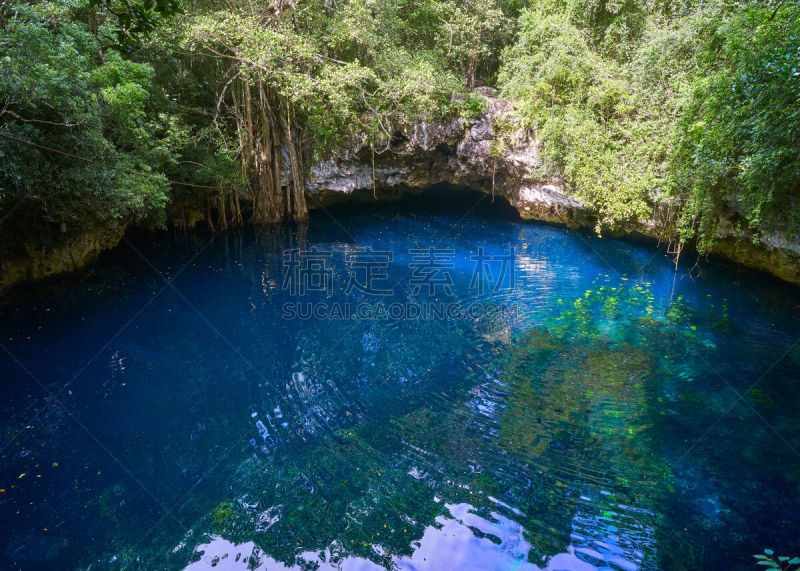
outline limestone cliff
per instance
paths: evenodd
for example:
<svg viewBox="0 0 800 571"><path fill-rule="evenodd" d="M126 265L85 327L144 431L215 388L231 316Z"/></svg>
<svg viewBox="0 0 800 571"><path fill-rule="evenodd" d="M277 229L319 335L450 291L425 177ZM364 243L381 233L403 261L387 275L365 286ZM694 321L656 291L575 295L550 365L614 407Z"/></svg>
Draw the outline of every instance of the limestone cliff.
<svg viewBox="0 0 800 571"><path fill-rule="evenodd" d="M313 165L307 181L307 196L309 209L349 200L387 200L407 192L419 192L435 184L446 183L504 197L526 219L560 223L573 227L595 227L597 215L580 200L571 194L559 176L548 171L540 157L541 143L533 136L520 136L509 144L497 145L494 125L515 121L511 103L496 96L494 88L479 88L476 92L485 99L486 108L480 115L468 120L460 117L447 121L417 123L405 132L396 134L392 142L383 152L374 154L367 149L355 149ZM718 242L712 252L751 268L768 272L790 282L800 283L800 245L777 233L759 236L737 232L731 222L723 219L718 224ZM655 211L652 219L632 222L621 228L609 229L608 233L614 235L641 235L668 242L670 236Z"/></svg>
<svg viewBox="0 0 800 571"><path fill-rule="evenodd" d="M120 243L125 231L125 225L115 224L93 231L87 231L76 236L67 238L55 245L28 245L23 253L0 260L0 292L18 284L34 281L38 281L51 277L78 272L94 261L102 251L110 249Z"/></svg>
<svg viewBox="0 0 800 571"><path fill-rule="evenodd" d="M502 197L518 210L522 218L562 224L571 227L594 227L598 221L595 213L570 192L558 175L548 171L540 157L542 145L533 135L521 135L498 146L495 125L514 122L512 103L498 97L492 88L479 88L475 92L485 99L485 111L470 119L459 117L444 121L422 121L394 135L389 145L374 154L365 146L343 151L337 156L312 165L306 181L306 199L310 210L340 202L390 200L408 192L421 192L436 184L445 183ZM29 246L24 254L0 261L0 293L13 285L78 271L96 258L100 252L118 245L126 229L122 224L67 239L55 246ZM748 267L770 273L790 282L800 283L800 245L778 233L754 237L737 232L735 224L720 219L714 252ZM188 230L206 219L211 213L207 204L188 204L184 202L169 208L171 225ZM615 235L642 235L661 240L669 237L655 214L653 219L634 222L607 233Z"/></svg>
<svg viewBox="0 0 800 571"><path fill-rule="evenodd" d="M592 213L577 199L565 191L560 178L546 173L539 155L540 145L534 139L523 138L502 151L496 150L494 124L512 116L510 103L496 97L492 88L479 88L478 93L484 97L487 109L475 118L468 120L461 117L439 122L419 122L406 132L396 134L391 144L379 154L366 149L347 151L340 156L317 163L311 167L307 183L307 192L310 209L346 200L367 198L386 199L409 190L420 191L435 184L445 183L502 196L518 209L524 218L562 223L572 227L594 224Z"/></svg>

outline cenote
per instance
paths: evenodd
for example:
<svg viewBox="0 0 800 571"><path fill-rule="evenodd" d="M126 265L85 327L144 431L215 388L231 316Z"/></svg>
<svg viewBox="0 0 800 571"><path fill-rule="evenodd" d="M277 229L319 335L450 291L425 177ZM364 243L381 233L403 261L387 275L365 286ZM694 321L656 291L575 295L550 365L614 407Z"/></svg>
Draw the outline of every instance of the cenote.
<svg viewBox="0 0 800 571"><path fill-rule="evenodd" d="M30 288L8 300L2 310L0 369L3 385L0 533L6 566L27 569L314 569L751 569L765 547L779 555L796 556L800 489L799 297L797 287L702 260L703 275L690 274L694 255L678 271L662 249L516 220L498 198L461 193L406 199L384 207L317 209L308 226L190 235L149 235L133 238L105 255L84 276Z"/></svg>

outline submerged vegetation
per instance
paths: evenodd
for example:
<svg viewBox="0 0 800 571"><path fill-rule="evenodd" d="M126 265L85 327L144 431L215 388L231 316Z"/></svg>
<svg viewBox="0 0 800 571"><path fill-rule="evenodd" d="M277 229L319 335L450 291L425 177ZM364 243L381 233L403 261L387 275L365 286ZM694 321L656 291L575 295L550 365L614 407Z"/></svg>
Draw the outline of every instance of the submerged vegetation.
<svg viewBox="0 0 800 571"><path fill-rule="evenodd" d="M800 215L796 194L800 178L800 7L796 2L737 0L651 2L647 0L346 0L209 2L202 0L54 0L1 4L0 19L0 240L7 251L34 241L54 241L118 221L165 225L167 204L188 201L207 213L210 226L306 218L305 180L311 161L352 148L382 153L403 129L418 121L474 113L482 107L469 91L477 85L494 85L515 104L514 130L524 129L541 141L547 168L600 214L598 229L647 220L659 221L673 240L696 241L705 250L727 231L756 241L773 232L795 239ZM501 138L514 135L508 125L497 125Z"/></svg>
<svg viewBox="0 0 800 571"><path fill-rule="evenodd" d="M628 566L678 568L752 553L775 539L775 551L788 553L800 471L774 459L796 447L797 304L775 288L681 281L637 261L633 246L601 255L593 238L550 228L468 220L474 204L457 217L418 215L269 228L228 234L183 258L146 243L157 265L105 268L4 319L1 372L9 381L2 428L4 531L11 560L74 561L106 568L179 566L195 559L207 537L253 546L279 561L315 567L303 553L334 565L352 555L385 566L421 551L423 539L456 521L475 538L507 548L503 528L514 541L513 563L543 563L580 544L587 559L614 543ZM487 85L507 101L491 153L502 153L520 140L541 143L542 179L557 180L598 213L597 232L650 222L674 242L709 249L730 234L752 241L800 240L800 3L784 0L225 0L16 0L0 3L0 261L88 234L128 227L165 228L175 205L191 205L212 229L308 218L310 165L330 157L382 155L423 121L470 120L487 109ZM521 250L521 287L475 300L522 307L521 314L434 320L285 319L277 310L290 299L279 269L285 252L323 245L345 268L358 248L390 254L384 278L410 275L394 256L446 239L470 254L487 241L498 254L509 244ZM761 567L795 569L800 560L766 550L755 557ZM79 416L110 446L87 448ZM459 284L472 283L473 269L463 259ZM347 289L330 289L325 300L347 297ZM37 396L26 373L53 398ZM632 270L610 272L608 258ZM470 515L495 525L470 527Z"/></svg>
<svg viewBox="0 0 800 571"><path fill-rule="evenodd" d="M410 322L402 326L410 350L399 353L384 345L351 344L358 337L390 338L395 324L372 321L366 334L361 323L345 322L335 326L337 334L303 338L295 366L305 371L293 373L287 387L324 419L313 416L279 434L297 443L265 452L259 447L235 469L224 489L228 500L198 508L201 512L189 535L167 556L179 566L204 537L223 537L234 545L258 544L253 556L271 557L288 565L313 566L311 561L357 557L391 569L398 558L412 557L423 536L452 518L468 520L460 505L500 526L485 533L480 526L470 529L474 536L507 546L508 537L492 535L513 521L525 530L515 564L540 563L562 553L567 545L620 544L620 555L641 568L671 568L717 555L695 552L687 537L715 543L719 530L758 520L758 506L730 499L742 497L753 482L742 481L728 471L730 459L713 441L684 455L664 438L664 431L676 421L689 432L711 402L720 407L718 388L702 380L708 372L695 365L715 358L717 343L728 343L742 332L717 332L713 323L726 313L724 302L706 314L657 296L648 283L633 283L605 276L576 298L550 298L543 326L516 333L511 344L502 339L510 324L501 319L471 324L484 334L465 379L442 381L457 363L451 355L446 360L411 340L429 337L432 328L443 344L470 337L469 328ZM773 483L762 491L773 507L791 501L779 492L797 479L774 464L763 463L752 478ZM372 383L357 377L342 383L338 377L354 359L367 363ZM683 533L673 534L675 522L644 507L667 506L666 513L679 519ZM144 554L133 551L120 556L124 565ZM696 356L692 364L679 360L686 351ZM493 346L505 346L498 361ZM165 555L154 552L152 566ZM431 400L429 390L444 392ZM581 557L599 565L588 552ZM579 526L593 530L582 537Z"/></svg>
<svg viewBox="0 0 800 571"><path fill-rule="evenodd" d="M735 286L723 272L702 280L679 279L648 248L495 217L466 217L446 209L438 215L410 200L383 213L336 210L337 220L224 233L197 254L205 236L190 236L186 242L131 238L147 259L102 259L86 278L42 288L32 307L2 308L0 377L6 380L0 486L9 564L23 568L278 568L278 563L305 569L375 565L387 568L579 568L580 562L600 568L756 568L754 555L766 547L784 569L793 556L800 470L788 452L797 448L798 306L790 294L747 275ZM329 254L335 288L303 294L304 302L406 304L438 300L488 309L451 318L282 318L284 307L301 296L280 286L284 251L297 247ZM452 292L409 293L411 256L404 256L453 228ZM352 245L399 254L385 269L390 296L348 291ZM515 245L514 282L506 282L496 262L484 288L477 287L475 250L504 255L509 244ZM37 391L18 363L24 363L52 392ZM154 267L176 285L161 293ZM430 193L422 198L438 205L449 201Z"/></svg>

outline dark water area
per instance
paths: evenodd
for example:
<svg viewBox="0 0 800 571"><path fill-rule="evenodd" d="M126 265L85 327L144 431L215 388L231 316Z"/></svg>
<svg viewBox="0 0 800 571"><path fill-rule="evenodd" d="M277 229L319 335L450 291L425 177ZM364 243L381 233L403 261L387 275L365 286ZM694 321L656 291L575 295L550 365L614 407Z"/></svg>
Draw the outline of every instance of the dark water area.
<svg viewBox="0 0 800 571"><path fill-rule="evenodd" d="M703 276L687 276L693 259L675 273L671 259L654 247L518 221L505 203L480 195L434 193L385 206L315 210L309 226L189 236L147 235L122 243L82 277L20 291L0 309L0 548L4 567L16 569L647 569L752 569L765 547L785 556L800 555L800 347L800 290L775 279L703 261Z"/></svg>

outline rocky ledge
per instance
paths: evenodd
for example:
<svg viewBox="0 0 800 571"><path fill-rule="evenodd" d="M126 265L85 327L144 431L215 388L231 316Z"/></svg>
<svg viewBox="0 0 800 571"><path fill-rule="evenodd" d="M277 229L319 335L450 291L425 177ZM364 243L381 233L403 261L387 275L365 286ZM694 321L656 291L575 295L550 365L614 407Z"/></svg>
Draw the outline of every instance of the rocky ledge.
<svg viewBox="0 0 800 571"><path fill-rule="evenodd" d="M579 200L564 190L562 181L556 176L548 175L539 156L540 145L535 139L523 138L501 153L494 147L496 140L494 128L495 122L512 119L510 102L497 98L493 88L478 88L477 93L485 100L486 110L471 120L459 117L446 121L416 123L408 132L396 133L390 144L381 151L374 154L368 149L350 150L337 157L312 165L307 182L308 203L311 208L349 200L371 199L386 200L408 191L421 191L434 185L444 183L501 196L518 209L524 218L560 223L572 227L594 225L594 216Z"/></svg>
<svg viewBox="0 0 800 571"><path fill-rule="evenodd" d="M22 254L0 260L0 293L16 285L79 272L95 260L101 252L113 248L123 239L126 228L123 224L115 224L110 226L71 237L56 245L29 245Z"/></svg>
<svg viewBox="0 0 800 571"><path fill-rule="evenodd" d="M470 119L460 117L445 121L419 122L405 132L395 133L388 145L374 154L365 146L342 152L339 156L313 165L307 178L306 198L310 209L342 202L392 200L408 192L421 192L432 186L444 183L502 197L518 210L522 218L566 225L572 228L596 226L597 215L569 191L559 176L548 171L540 157L541 143L532 135L521 136L499 148L494 125L514 123L512 102L499 98L492 88L479 88L475 93L485 100L485 111ZM102 252L120 243L126 229L123 224L78 235L54 246L31 246L21 255L0 260L0 294L14 285L80 271ZM747 267L767 272L793 283L800 283L800 244L776 233L760 236L755 240L738 232L735 225L722 220L714 252ZM657 220L644 220L607 233L614 235L636 235L664 241L664 232ZM188 229L205 219L203 204L188 204L174 210L180 215L171 217L171 224Z"/></svg>
<svg viewBox="0 0 800 571"><path fill-rule="evenodd" d="M471 120L460 117L447 121L419 122L405 132L395 133L389 145L374 154L366 147L345 151L336 157L314 164L307 179L307 198L309 209L347 201L390 200L408 192L420 192L434 185L444 183L503 197L518 210L522 218L566 225L572 228L597 226L597 214L579 199L571 194L561 178L547 170L540 156L542 145L534 136L524 135L498 149L494 126L501 123L513 125L514 117L512 103L499 97L493 88L478 88L475 93L485 100L485 110ZM757 245L752 237L733 232L733 225L723 220L719 225L719 241L713 252L750 268L765 271L792 283L800 283L800 245L778 234L760 236ZM643 236L658 240L669 240L661 223L654 219L640 221L612 230L610 234Z"/></svg>

